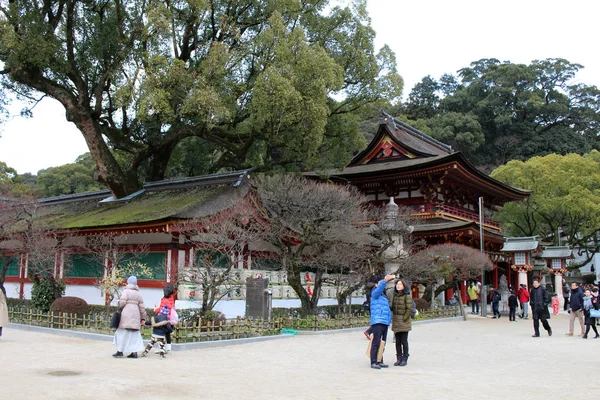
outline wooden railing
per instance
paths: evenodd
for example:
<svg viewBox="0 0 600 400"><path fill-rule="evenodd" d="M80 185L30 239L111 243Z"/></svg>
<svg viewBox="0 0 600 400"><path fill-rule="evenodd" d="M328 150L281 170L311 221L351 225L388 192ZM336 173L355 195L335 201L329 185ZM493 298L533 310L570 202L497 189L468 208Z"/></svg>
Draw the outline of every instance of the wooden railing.
<svg viewBox="0 0 600 400"><path fill-rule="evenodd" d="M319 331L369 326L369 314L361 315L339 315L335 318L329 318L315 315L303 318L276 318L269 320L258 318L238 318L221 321L214 321L197 319L176 325L172 337L174 343L183 343L245 338L278 335L285 328L300 331ZM82 315L52 312L43 312L23 307L12 307L8 309L10 321L14 323L51 328L112 335L115 330L110 328L110 318L103 314L86 314ZM454 317L460 315L458 306L448 306L421 312L417 318L419 320ZM151 337L152 328L145 325L141 327L142 336L146 339Z"/></svg>
<svg viewBox="0 0 600 400"><path fill-rule="evenodd" d="M437 203L435 204L412 205L408 207L414 211L417 216L420 214L425 214L440 213L445 215L454 216L461 219L479 223L479 214L457 207L451 206L444 204ZM499 229L500 225L498 222L488 218L484 218L484 224Z"/></svg>

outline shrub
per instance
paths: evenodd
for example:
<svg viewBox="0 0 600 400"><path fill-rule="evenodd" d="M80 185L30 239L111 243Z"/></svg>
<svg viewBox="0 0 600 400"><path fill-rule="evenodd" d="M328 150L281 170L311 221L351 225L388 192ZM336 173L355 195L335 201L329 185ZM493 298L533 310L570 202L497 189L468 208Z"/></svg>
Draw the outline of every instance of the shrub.
<svg viewBox="0 0 600 400"><path fill-rule="evenodd" d="M299 318L304 317L301 308L273 308L271 314L273 318ZM339 309L338 305L328 305L324 306L318 306L316 315L332 318L338 317L339 313ZM364 307L360 304L352 304L350 309L350 313L354 315L358 315L365 314Z"/></svg>
<svg viewBox="0 0 600 400"><path fill-rule="evenodd" d="M10 307L29 307L31 302L31 301L26 299L12 298L7 298L7 306Z"/></svg>
<svg viewBox="0 0 600 400"><path fill-rule="evenodd" d="M424 299L420 298L417 298L413 299L416 305L417 310L420 312L422 311L429 310L429 303Z"/></svg>
<svg viewBox="0 0 600 400"><path fill-rule="evenodd" d="M62 313L67 313L76 314L80 316L88 314L90 310L88 305L86 301L80 298L71 296L65 296L67 297L62 297L55 300L50 307L50 311Z"/></svg>
<svg viewBox="0 0 600 400"><path fill-rule="evenodd" d="M49 311L50 307L55 300L63 296L65 289L65 283L52 277L48 278L41 278L35 277L31 293L31 302L34 308L38 309L45 312Z"/></svg>

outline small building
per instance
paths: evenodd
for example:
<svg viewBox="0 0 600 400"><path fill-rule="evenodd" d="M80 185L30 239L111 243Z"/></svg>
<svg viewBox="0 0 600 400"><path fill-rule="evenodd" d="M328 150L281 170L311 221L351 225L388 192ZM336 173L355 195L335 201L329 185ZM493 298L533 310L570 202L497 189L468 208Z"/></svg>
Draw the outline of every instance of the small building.
<svg viewBox="0 0 600 400"><path fill-rule="evenodd" d="M514 288L518 287L519 285L524 284L530 288L532 275L528 274L534 270L534 253L539 252L539 242L536 235L531 237L509 237L505 238L505 242L500 251L508 254L511 264L510 268L506 270L506 276L508 284Z"/></svg>
<svg viewBox="0 0 600 400"><path fill-rule="evenodd" d="M554 276L554 286L553 284L554 291L558 296L560 302L560 306L564 307L563 290L563 277L567 271L567 260L572 259L572 251L569 246L545 246L540 256L540 258L544 260L546 264L545 266L549 273Z"/></svg>

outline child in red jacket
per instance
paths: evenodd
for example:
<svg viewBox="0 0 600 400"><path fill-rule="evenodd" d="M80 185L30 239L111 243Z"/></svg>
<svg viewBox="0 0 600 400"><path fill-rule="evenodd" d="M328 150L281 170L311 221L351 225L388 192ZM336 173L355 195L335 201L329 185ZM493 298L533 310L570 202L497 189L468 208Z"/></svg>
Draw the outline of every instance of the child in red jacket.
<svg viewBox="0 0 600 400"><path fill-rule="evenodd" d="M173 292L173 287L169 285L163 289L164 296L159 306L155 308L155 314L160 314L162 307L167 307L169 312L168 313L168 318L172 326L178 322L176 317L175 304L175 300ZM171 332L167 332L165 336L166 342L166 351L168 355L171 351L171 342L172 344L171 336Z"/></svg>
<svg viewBox="0 0 600 400"><path fill-rule="evenodd" d="M554 315L558 315L559 311L559 299L557 294L554 294L553 298L552 296L551 306L552 304L553 313Z"/></svg>

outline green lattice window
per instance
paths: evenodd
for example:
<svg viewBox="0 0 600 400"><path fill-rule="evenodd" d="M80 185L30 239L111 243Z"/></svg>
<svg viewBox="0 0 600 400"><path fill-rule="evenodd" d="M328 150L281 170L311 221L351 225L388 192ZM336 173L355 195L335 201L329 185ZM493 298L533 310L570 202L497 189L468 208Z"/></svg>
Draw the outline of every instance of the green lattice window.
<svg viewBox="0 0 600 400"><path fill-rule="evenodd" d="M73 254L69 256L69 263L64 267L66 268L65 277L80 278L101 278L103 275L103 267L101 261L98 256L87 254Z"/></svg>
<svg viewBox="0 0 600 400"><path fill-rule="evenodd" d="M151 252L143 254L125 253L121 254L119 263L122 265L128 262L135 262L146 265L152 272L150 276L141 273L136 276L139 279L164 280L166 273L166 252Z"/></svg>
<svg viewBox="0 0 600 400"><path fill-rule="evenodd" d="M18 258L14 258L10 258L8 267L6 275L8 277L19 277L19 273ZM1 270L4 266L4 262L6 261L6 258L0 258L0 268Z"/></svg>
<svg viewBox="0 0 600 400"><path fill-rule="evenodd" d="M254 258L252 258L252 270L267 270L274 271L282 269L281 261L277 259Z"/></svg>
<svg viewBox="0 0 600 400"><path fill-rule="evenodd" d="M205 250L200 250L196 252L195 265L201 267L205 265L206 263L210 263L212 267L221 268L227 268L232 261L228 255L220 253L215 251Z"/></svg>

